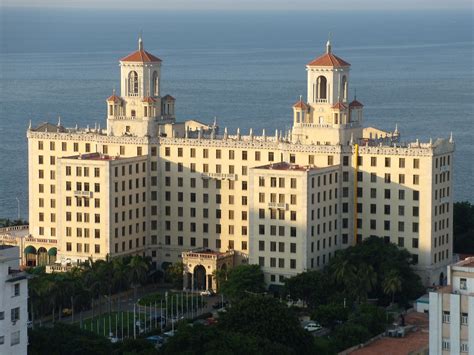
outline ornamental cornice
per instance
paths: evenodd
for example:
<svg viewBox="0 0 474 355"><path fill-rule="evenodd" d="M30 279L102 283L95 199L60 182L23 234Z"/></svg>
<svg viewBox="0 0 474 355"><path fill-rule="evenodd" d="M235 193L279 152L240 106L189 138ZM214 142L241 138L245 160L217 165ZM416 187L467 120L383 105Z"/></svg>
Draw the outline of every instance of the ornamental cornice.
<svg viewBox="0 0 474 355"><path fill-rule="evenodd" d="M157 144L159 139L155 138L147 137L125 136L110 136L101 134L93 133L89 133L83 132L79 133L63 132L65 133L57 132L43 132L27 131L27 138L51 140L74 141L105 143L128 144L146 145L151 144Z"/></svg>

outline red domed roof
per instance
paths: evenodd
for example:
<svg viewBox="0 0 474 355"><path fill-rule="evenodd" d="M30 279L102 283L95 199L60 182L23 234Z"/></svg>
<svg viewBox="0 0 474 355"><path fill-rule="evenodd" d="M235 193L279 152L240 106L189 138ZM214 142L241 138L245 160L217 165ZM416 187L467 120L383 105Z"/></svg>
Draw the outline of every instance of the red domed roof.
<svg viewBox="0 0 474 355"><path fill-rule="evenodd" d="M351 108L356 108L363 107L364 105L355 99L349 104L350 109Z"/></svg>
<svg viewBox="0 0 474 355"><path fill-rule="evenodd" d="M143 62L141 63L150 62L159 62L163 61L159 58L142 49L136 51L121 59L120 60L120 61L125 62Z"/></svg>
<svg viewBox="0 0 474 355"><path fill-rule="evenodd" d="M114 94L113 95L107 98L107 102L120 102L122 100L121 97L118 96Z"/></svg>
<svg viewBox="0 0 474 355"><path fill-rule="evenodd" d="M341 102L339 102L332 106L333 110L334 109L344 110L347 109L347 106Z"/></svg>
<svg viewBox="0 0 474 355"><path fill-rule="evenodd" d="M301 100L300 100L294 104L293 107L296 108L303 109L307 109L308 106Z"/></svg>
<svg viewBox="0 0 474 355"><path fill-rule="evenodd" d="M309 66L316 66L335 67L345 67L350 66L350 63L349 63L338 57L330 52L329 52L315 59L306 65Z"/></svg>
<svg viewBox="0 0 474 355"><path fill-rule="evenodd" d="M143 102L151 103L155 103L157 100L150 96L145 97L142 101Z"/></svg>

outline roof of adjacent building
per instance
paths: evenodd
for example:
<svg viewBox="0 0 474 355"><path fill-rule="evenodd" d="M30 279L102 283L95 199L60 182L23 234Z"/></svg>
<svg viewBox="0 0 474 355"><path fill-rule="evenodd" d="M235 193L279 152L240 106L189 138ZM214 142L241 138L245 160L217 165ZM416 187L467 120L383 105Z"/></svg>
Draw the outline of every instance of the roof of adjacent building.
<svg viewBox="0 0 474 355"><path fill-rule="evenodd" d="M37 132L64 132L67 130L61 125L56 125L46 122L45 122L33 129L33 130Z"/></svg>
<svg viewBox="0 0 474 355"><path fill-rule="evenodd" d="M117 156L111 156L95 152L94 153L82 154L77 155L73 156L65 157L67 159L87 160L102 160L106 161L111 160L116 160L121 158Z"/></svg>
<svg viewBox="0 0 474 355"><path fill-rule="evenodd" d="M305 109L309 106L305 103L300 99L300 100L296 102L293 106L294 108L298 108Z"/></svg>
<svg viewBox="0 0 474 355"><path fill-rule="evenodd" d="M349 105L350 108L361 107L365 106L360 102L358 100L354 99Z"/></svg>
<svg viewBox="0 0 474 355"><path fill-rule="evenodd" d="M274 163L258 167L258 169L279 170L285 170L302 171L306 171L310 170L315 169L315 167L309 166L304 166L296 164L293 164L285 162L277 162L279 163Z"/></svg>
<svg viewBox="0 0 474 355"><path fill-rule="evenodd" d="M144 63L149 62L161 62L162 60L148 52L143 49L140 49L136 51L121 59L119 60L122 62L140 62Z"/></svg>
<svg viewBox="0 0 474 355"><path fill-rule="evenodd" d="M345 67L350 66L350 63L349 63L337 56L330 52L328 52L321 56L308 63L307 66L314 66L335 67Z"/></svg>

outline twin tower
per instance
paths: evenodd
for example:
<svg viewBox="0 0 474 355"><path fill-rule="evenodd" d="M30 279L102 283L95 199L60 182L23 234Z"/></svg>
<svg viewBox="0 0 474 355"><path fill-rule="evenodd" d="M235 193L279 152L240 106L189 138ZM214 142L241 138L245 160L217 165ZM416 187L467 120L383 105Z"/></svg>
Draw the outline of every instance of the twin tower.
<svg viewBox="0 0 474 355"><path fill-rule="evenodd" d="M348 145L362 138L362 113L363 105L355 99L349 103L349 78L350 64L332 53L331 42L326 43L326 53L307 64L307 98L306 103L301 99L293 105L294 118L291 138L294 143L328 145ZM154 137L158 135L160 125L175 122L175 99L169 95L161 96L161 59L144 50L141 37L138 42L138 50L120 60L121 76L121 96L114 94L107 99L107 128L108 135L122 136L126 135L142 137L147 136Z"/></svg>

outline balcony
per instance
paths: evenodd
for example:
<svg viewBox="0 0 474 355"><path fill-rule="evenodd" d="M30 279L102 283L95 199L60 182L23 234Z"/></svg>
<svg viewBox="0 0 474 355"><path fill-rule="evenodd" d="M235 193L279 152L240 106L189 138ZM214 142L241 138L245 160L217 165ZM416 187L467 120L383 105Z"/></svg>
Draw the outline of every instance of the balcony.
<svg viewBox="0 0 474 355"><path fill-rule="evenodd" d="M277 209L288 210L288 204L284 203L273 202L269 202L268 204L268 208L273 208Z"/></svg>
<svg viewBox="0 0 474 355"><path fill-rule="evenodd" d="M81 191L78 190L74 191L74 196L79 197L92 198L93 194L92 191Z"/></svg>
<svg viewBox="0 0 474 355"><path fill-rule="evenodd" d="M217 173L202 173L201 176L204 179L211 179L226 180L230 180L234 181L237 180L237 175L235 174Z"/></svg>

